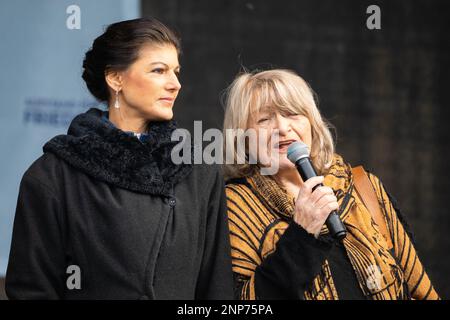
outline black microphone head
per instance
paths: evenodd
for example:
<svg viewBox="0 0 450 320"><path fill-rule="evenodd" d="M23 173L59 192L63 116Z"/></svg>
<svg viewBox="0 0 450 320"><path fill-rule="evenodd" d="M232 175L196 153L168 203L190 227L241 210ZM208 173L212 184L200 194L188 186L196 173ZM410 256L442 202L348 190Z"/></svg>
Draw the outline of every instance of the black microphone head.
<svg viewBox="0 0 450 320"><path fill-rule="evenodd" d="M291 144L288 148L287 153L287 158L292 162L295 164L298 160L307 157L309 157L309 151L308 146L304 143L300 141L296 141Z"/></svg>

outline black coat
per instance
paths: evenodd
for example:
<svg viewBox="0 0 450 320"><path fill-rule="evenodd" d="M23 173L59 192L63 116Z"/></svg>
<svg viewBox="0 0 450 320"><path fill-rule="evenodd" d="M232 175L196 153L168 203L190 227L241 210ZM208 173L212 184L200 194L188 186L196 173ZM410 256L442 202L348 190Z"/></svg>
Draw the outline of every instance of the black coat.
<svg viewBox="0 0 450 320"><path fill-rule="evenodd" d="M44 146L44 155L31 165L22 179L16 212L11 249L6 278L6 291L9 298L20 299L232 299L233 291L228 229L222 176L218 166L173 164L170 158L170 151L175 143L170 141L170 134L175 128L172 122L151 123L149 140L143 143L136 138L116 128L96 108L74 118L67 135L56 136ZM67 268L72 265L78 266L81 274L80 289L73 288L73 269Z"/></svg>

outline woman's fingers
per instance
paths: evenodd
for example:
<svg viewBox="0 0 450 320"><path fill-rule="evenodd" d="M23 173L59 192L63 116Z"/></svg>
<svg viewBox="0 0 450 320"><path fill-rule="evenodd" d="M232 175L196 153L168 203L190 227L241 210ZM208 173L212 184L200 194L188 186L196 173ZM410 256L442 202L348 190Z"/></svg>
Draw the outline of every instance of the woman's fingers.
<svg viewBox="0 0 450 320"><path fill-rule="evenodd" d="M300 187L300 189L299 193L303 195L304 196L308 196L313 192L312 189L317 185L324 182L324 177L322 176L315 176L317 177L313 177L304 182Z"/></svg>
<svg viewBox="0 0 450 320"><path fill-rule="evenodd" d="M311 202L315 204L316 203L323 197L327 195L335 196L333 191L332 188L325 186L319 186L319 187L315 189L312 193L310 198Z"/></svg>
<svg viewBox="0 0 450 320"><path fill-rule="evenodd" d="M339 204L338 206L337 198L333 195L332 195L326 194L328 195L325 195L319 200L315 203L315 207L319 210L321 211L325 211L329 210L328 213L329 213L333 210L339 209L338 208Z"/></svg>
<svg viewBox="0 0 450 320"><path fill-rule="evenodd" d="M296 203L296 206L294 214L294 221L299 224L309 232L317 236L322 226L325 222L328 216L333 210L337 210L339 206L333 191L330 187L324 186L319 186L313 191L312 189L319 184L323 183L325 177L321 176L317 176L307 180L301 187L299 193Z"/></svg>

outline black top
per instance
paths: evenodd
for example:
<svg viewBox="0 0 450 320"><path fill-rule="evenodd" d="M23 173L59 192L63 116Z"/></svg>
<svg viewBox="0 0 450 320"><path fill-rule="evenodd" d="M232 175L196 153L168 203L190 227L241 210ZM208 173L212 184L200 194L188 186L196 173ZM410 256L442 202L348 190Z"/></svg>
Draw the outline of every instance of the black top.
<svg viewBox="0 0 450 320"><path fill-rule="evenodd" d="M255 291L258 299L304 299L304 293L321 270L324 262L328 260L338 296L342 299L353 300L366 299L357 281L355 273L343 246L337 243L328 235L321 236L317 239L296 223L292 221L277 243L277 249L264 260L255 270ZM235 288L235 295L241 289Z"/></svg>
<svg viewBox="0 0 450 320"><path fill-rule="evenodd" d="M73 119L67 134L55 137L44 146L44 153L25 173L21 182L14 224L10 255L6 278L6 294L12 299L232 299L233 291L229 238L223 178L218 166L202 165L175 165L170 157L174 143L170 138L175 126L170 122L150 123L149 139L144 142L114 127L110 122L102 120L102 112L95 108ZM71 266L79 267L80 282L72 281L76 271Z"/></svg>
<svg viewBox="0 0 450 320"><path fill-rule="evenodd" d="M346 252L345 247L341 243L335 242L329 253L328 257L328 261L330 266L331 273L338 293L339 299L344 300L367 300L363 293L360 287L356 277L355 271L354 271Z"/></svg>

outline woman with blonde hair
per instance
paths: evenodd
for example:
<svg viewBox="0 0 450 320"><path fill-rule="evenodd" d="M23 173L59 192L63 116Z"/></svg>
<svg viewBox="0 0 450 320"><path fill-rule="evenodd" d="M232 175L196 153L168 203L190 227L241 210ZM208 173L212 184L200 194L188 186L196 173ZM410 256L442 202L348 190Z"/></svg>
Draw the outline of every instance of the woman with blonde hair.
<svg viewBox="0 0 450 320"><path fill-rule="evenodd" d="M229 180L226 188L235 289L235 296L240 299L372 299L376 300L397 299L439 299L418 257L403 219L393 199L386 191L377 177L363 170L352 168L340 155L336 154L329 124L322 117L316 105L312 90L301 77L289 70L271 70L267 71L239 74L229 88L227 94L224 130L254 130L258 138L265 137L256 155L247 138L245 163L238 163L239 153L233 153L235 163L225 165L225 174ZM310 151L310 158L319 176L303 181L295 166L287 157L287 151L290 144L297 141L304 142ZM325 221L332 210L336 210L347 231L346 237L340 242L330 236ZM261 170L277 161L277 171L271 175L263 175ZM239 144L240 137L226 141L227 146ZM250 159L258 159L253 164Z"/></svg>

